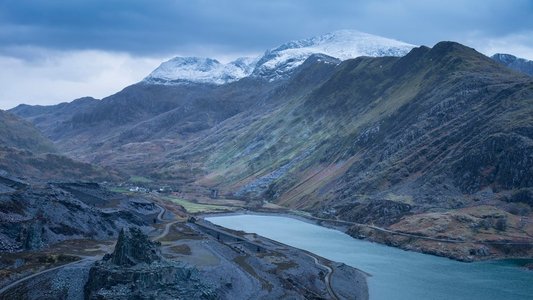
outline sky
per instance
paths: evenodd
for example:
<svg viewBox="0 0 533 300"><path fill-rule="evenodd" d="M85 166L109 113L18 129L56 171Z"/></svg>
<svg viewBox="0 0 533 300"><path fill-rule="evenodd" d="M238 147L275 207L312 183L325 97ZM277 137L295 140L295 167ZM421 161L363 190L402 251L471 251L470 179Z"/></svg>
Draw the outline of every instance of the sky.
<svg viewBox="0 0 533 300"><path fill-rule="evenodd" d="M341 29L352 29L399 40L413 44L432 46L441 40L452 40L468 45L487 55L502 52L533 60L533 0L450 0L444 1L422 0L330 0L144 0L0 0L0 109L11 108L21 103L46 105L69 101L86 96L91 96L99 99L117 92L129 85L141 80L162 62L176 56L207 56L226 62L239 56L258 55L287 41L310 37Z"/></svg>

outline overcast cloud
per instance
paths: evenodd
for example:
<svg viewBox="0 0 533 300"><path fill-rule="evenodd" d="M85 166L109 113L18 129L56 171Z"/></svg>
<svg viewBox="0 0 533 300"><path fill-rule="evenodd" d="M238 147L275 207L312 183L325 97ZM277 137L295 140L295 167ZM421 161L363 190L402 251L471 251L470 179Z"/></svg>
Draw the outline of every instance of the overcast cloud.
<svg viewBox="0 0 533 300"><path fill-rule="evenodd" d="M452 40L464 43L488 55L498 52L506 52L533 60L533 1L519 0L419 1L415 0L399 1L388 0L376 1L339 0L335 1L287 0L159 0L155 1L125 0L5 0L0 3L0 108L10 108L20 103L49 104L72 100L84 96L104 97L140 80L162 61L176 55L210 56L224 61L242 55L256 54L290 40L304 38L340 29L354 29L415 44L431 46L442 40Z"/></svg>

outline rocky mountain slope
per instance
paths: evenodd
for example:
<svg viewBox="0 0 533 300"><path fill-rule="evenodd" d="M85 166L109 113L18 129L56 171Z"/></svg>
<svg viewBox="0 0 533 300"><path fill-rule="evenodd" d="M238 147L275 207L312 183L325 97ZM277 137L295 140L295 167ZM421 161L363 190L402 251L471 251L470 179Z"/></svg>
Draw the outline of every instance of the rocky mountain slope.
<svg viewBox="0 0 533 300"><path fill-rule="evenodd" d="M514 70L533 76L533 61L521 58L508 54L497 53L490 57L494 60Z"/></svg>
<svg viewBox="0 0 533 300"><path fill-rule="evenodd" d="M15 108L10 110L13 114L23 117L26 120L30 121L32 124L49 137L55 137L54 133L46 130L50 128L57 128L55 134L59 131L62 131L58 128L75 114L90 109L99 103L99 100L89 97L86 97L77 99L70 102L66 102L55 105L45 106L38 105L32 106L23 104L19 105Z"/></svg>
<svg viewBox="0 0 533 300"><path fill-rule="evenodd" d="M50 140L42 135L42 133L30 123L19 118L8 112L0 111L0 176L15 177L22 178L32 181L91 180L101 181L110 180L119 178L118 173L104 168L95 166L85 162L80 162L59 154L56 148ZM31 117L33 111L39 110L38 108L27 106L21 106L20 109L27 112ZM55 118L47 115L41 118L37 116L36 119L48 124L45 120ZM49 108L43 108L46 110L52 110ZM30 116L28 119L34 121Z"/></svg>
<svg viewBox="0 0 533 300"><path fill-rule="evenodd" d="M16 177L23 180L47 182L52 181L71 181L82 180L98 182L118 180L121 178L121 173L108 168L100 167L85 162L81 162L65 156L57 154L35 154L29 151L5 147L0 146L0 176Z"/></svg>
<svg viewBox="0 0 533 300"><path fill-rule="evenodd" d="M35 128L32 124L8 112L0 110L0 145L6 147L22 149L28 150L37 153L50 153L57 152L51 141L42 136L41 132Z"/></svg>
<svg viewBox="0 0 533 300"><path fill-rule="evenodd" d="M244 129L236 128L229 120L201 141L194 141L182 149L177 149L168 157L191 157L190 148L210 157L205 166L207 174L201 182L211 184L243 197L270 196L272 200L302 208L332 207L332 203L354 206L355 202L372 199L422 207L451 207L463 205L466 197L488 188L495 192L531 187L529 132L531 125L531 79L511 72L471 49L455 43L443 42L433 48L421 47L402 58L361 58L346 62L337 67L333 75L310 94L286 102L275 111L250 124Z"/></svg>

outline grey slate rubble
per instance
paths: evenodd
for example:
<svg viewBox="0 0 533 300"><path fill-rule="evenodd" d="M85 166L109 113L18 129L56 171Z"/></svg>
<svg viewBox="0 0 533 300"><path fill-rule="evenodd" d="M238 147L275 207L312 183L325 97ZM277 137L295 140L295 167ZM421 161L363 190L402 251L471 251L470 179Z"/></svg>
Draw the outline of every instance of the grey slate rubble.
<svg viewBox="0 0 533 300"><path fill-rule="evenodd" d="M200 281L197 270L174 261L167 260L161 256L160 243L151 241L137 228L121 230L114 252L105 256L90 269L88 281L84 287L85 299L216 299L215 293L212 288Z"/></svg>

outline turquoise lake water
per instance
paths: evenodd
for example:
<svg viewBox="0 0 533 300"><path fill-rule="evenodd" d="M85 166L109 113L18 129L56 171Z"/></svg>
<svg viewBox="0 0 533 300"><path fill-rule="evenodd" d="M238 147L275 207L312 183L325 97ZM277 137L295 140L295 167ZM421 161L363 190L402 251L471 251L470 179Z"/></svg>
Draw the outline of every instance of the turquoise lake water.
<svg viewBox="0 0 533 300"><path fill-rule="evenodd" d="M419 299L437 300L464 299L473 300L506 299L533 299L533 272L519 267L526 261L522 260L513 260L467 263L459 262L444 258L403 250L353 238L339 231L319 226L292 218L279 216L247 215L233 215L206 218L209 222L228 228L258 234L288 245L309 251L331 260L344 263L362 270L373 275L368 279L370 300L404 299L408 300Z"/></svg>

